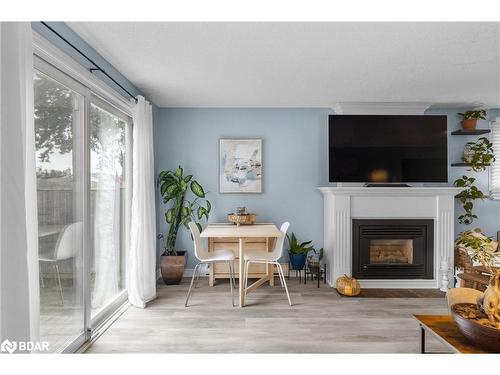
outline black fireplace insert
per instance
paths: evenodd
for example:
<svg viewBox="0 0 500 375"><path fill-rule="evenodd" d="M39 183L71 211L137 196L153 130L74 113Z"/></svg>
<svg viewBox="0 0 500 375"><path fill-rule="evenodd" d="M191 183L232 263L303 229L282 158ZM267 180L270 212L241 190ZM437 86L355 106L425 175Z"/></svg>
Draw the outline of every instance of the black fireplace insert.
<svg viewBox="0 0 500 375"><path fill-rule="evenodd" d="M433 279L433 253L434 243L433 229L434 223L432 219L352 219L353 244L352 251L352 273L354 277L361 279Z"/></svg>

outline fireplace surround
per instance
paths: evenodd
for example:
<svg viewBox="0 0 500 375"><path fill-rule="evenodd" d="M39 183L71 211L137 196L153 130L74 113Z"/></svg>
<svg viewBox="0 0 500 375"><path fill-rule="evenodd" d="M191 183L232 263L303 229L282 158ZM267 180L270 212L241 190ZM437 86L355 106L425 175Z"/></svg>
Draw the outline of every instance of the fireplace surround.
<svg viewBox="0 0 500 375"><path fill-rule="evenodd" d="M358 279L362 288L439 288L444 291L453 284L453 269L454 227L454 213L455 201L454 196L460 192L460 188L443 186L431 187L422 186L418 187L368 187L347 185L320 187L324 202L324 258L329 270L326 281L333 287L337 278L346 274L353 275L353 245L352 224L353 220L371 219L388 220L433 220L432 231L433 246L432 263L432 278L424 278L420 276L389 278L368 277ZM389 257L386 250L385 261ZM384 246L395 245L386 243ZM380 242L373 245L380 246Z"/></svg>
<svg viewBox="0 0 500 375"><path fill-rule="evenodd" d="M352 219L352 276L361 279L433 279L433 228L434 224L432 219Z"/></svg>

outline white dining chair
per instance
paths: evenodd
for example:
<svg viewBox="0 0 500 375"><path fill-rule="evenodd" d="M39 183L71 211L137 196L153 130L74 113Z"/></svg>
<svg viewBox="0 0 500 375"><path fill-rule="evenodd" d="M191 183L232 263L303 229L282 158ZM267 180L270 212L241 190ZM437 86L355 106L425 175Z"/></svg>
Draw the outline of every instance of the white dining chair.
<svg viewBox="0 0 500 375"><path fill-rule="evenodd" d="M59 262L73 258L81 251L83 238L83 222L76 222L65 226L59 234L54 251L50 254L40 254L39 258L39 262L53 264L56 274L57 284L60 295L62 305L64 306L64 300L59 267ZM43 277L41 274L42 286L44 286L43 281Z"/></svg>
<svg viewBox="0 0 500 375"><path fill-rule="evenodd" d="M292 305L281 264L278 261L281 257L283 253L285 237L290 224L289 222L284 222L281 226L280 230L282 235L276 241L273 251L267 252L260 250L246 250L244 255L245 267L245 290L248 285L248 270L251 263L265 264L266 266L271 264L276 265L281 283L286 292L290 307Z"/></svg>
<svg viewBox="0 0 500 375"><path fill-rule="evenodd" d="M198 227L194 222L190 222L188 225L191 231L194 243L194 253L199 262L195 267L192 277L186 300L185 307L187 307L193 285L195 278L198 279L201 266L205 264L211 264L219 262L227 262L229 269L229 275L232 303L233 307L235 306L234 299L233 283L235 282L234 273L234 264L235 256L232 250L216 250L212 252L209 252L203 247L200 234Z"/></svg>

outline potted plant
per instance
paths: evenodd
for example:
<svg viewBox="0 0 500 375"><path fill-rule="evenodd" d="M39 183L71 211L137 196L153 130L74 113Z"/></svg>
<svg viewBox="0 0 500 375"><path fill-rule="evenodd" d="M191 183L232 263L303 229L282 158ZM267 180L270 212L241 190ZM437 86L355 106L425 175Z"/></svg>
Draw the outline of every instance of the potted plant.
<svg viewBox="0 0 500 375"><path fill-rule="evenodd" d="M211 209L211 205L209 201L205 199L205 192L201 185L196 181L192 179L193 175L184 175L183 167L179 166L176 171L163 171L159 174L158 181L158 185L164 204L170 204L170 208L165 212L165 219L169 226L169 230L166 238L162 233L158 236L163 242L163 253L160 259L161 274L164 281L167 285L179 284L183 276L186 251L179 251L176 247L176 241L179 228L182 224L188 229L188 223L194 221L201 232L201 226L198 221L204 218L207 220ZM196 197L190 200L185 197L190 190Z"/></svg>
<svg viewBox="0 0 500 375"><path fill-rule="evenodd" d="M480 119L485 120L486 118L486 112L483 108L478 110L472 110L461 113L458 114L463 117L462 118L462 128L467 131L471 131L476 129L477 124L477 120Z"/></svg>
<svg viewBox="0 0 500 375"><path fill-rule="evenodd" d="M320 267L321 261L323 257L324 252L322 247L317 253L315 249L312 249L315 255L309 256L307 261L309 270L313 273L317 273Z"/></svg>
<svg viewBox="0 0 500 375"><path fill-rule="evenodd" d="M494 160L493 144L485 137L480 137L477 141L473 142L468 142L466 145L470 151L470 155L468 160L462 159L466 162L470 163L472 171L479 172L484 170L491 165Z"/></svg>
<svg viewBox="0 0 500 375"><path fill-rule="evenodd" d="M465 176L454 181L454 186L465 188L456 197L463 204L464 213L458 217L458 221L462 224L469 225L478 217L473 212L473 201L477 199L484 200L487 196L474 185L476 178ZM477 172L483 171L495 161L492 144L486 137L481 137L475 142L469 142L468 144L473 153L470 160L470 170Z"/></svg>
<svg viewBox="0 0 500 375"><path fill-rule="evenodd" d="M289 245L289 249L288 251L291 265L293 270L302 270L304 267L307 258L307 254L311 251L316 252L313 246L309 246L313 241L307 241L299 243L294 233L292 233L291 236L287 236L288 241Z"/></svg>

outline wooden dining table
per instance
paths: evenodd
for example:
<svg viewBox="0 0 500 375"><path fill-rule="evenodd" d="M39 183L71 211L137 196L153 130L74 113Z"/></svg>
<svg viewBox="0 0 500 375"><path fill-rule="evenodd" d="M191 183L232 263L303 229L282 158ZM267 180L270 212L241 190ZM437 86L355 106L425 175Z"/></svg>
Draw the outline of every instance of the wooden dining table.
<svg viewBox="0 0 500 375"><path fill-rule="evenodd" d="M281 231L273 224L268 223L264 224L242 225L239 226L231 224L209 224L201 233L201 237L208 238L237 238L239 242L238 251L238 258L240 274L239 281L239 307L245 307L245 295L254 290L266 282L271 280L274 276L273 268L269 267L265 275L249 286L245 289L245 285L243 272L244 268L244 262L245 240L255 238L280 238L282 235Z"/></svg>

